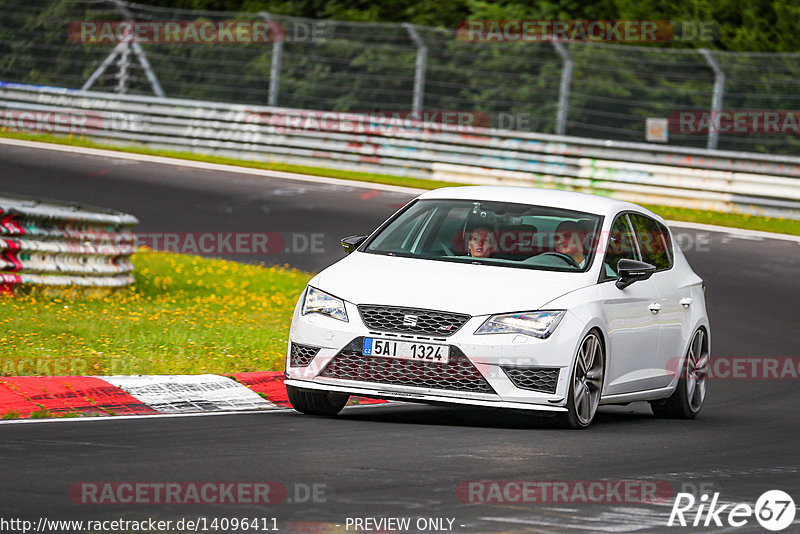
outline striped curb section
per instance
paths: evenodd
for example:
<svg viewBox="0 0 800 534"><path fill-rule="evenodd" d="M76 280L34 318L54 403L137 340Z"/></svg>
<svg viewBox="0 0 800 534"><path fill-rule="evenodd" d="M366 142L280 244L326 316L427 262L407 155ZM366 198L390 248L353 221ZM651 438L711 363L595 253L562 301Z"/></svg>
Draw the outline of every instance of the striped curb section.
<svg viewBox="0 0 800 534"><path fill-rule="evenodd" d="M95 415L99 416L204 413L242 411L265 411L290 408L282 372L248 372L226 376L210 374L196 375L158 375L90 377L76 376L34 376L0 377L0 417L7 419L39 417L61 417L71 415ZM349 404L374 404L386 401L353 397Z"/></svg>

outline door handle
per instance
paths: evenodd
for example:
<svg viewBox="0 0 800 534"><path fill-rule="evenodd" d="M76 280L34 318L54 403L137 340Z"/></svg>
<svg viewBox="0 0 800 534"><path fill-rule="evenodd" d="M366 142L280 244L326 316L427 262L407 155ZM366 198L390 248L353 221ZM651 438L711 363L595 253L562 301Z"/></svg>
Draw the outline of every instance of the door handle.
<svg viewBox="0 0 800 534"><path fill-rule="evenodd" d="M684 297L686 298L682 298L679 302L684 308L687 308L692 304L693 300L691 297Z"/></svg>
<svg viewBox="0 0 800 534"><path fill-rule="evenodd" d="M649 310L654 314L655 314L659 313L662 308L661 304L657 303L651 303L649 306Z"/></svg>

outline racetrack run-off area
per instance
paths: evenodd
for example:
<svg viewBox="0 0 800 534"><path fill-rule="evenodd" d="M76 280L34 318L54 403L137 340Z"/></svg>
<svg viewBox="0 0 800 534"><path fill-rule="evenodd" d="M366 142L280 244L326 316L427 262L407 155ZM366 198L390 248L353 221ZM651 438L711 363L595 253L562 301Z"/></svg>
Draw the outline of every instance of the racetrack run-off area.
<svg viewBox="0 0 800 534"><path fill-rule="evenodd" d="M0 378L0 413L8 420L20 418L133 415L180 414L230 412L253 410L269 410L290 407L283 381L283 372L249 372L222 376L210 374L198 375L154 375L95 377L72 376L54 377L25 376ZM372 404L386 401L353 398L351 404Z"/></svg>

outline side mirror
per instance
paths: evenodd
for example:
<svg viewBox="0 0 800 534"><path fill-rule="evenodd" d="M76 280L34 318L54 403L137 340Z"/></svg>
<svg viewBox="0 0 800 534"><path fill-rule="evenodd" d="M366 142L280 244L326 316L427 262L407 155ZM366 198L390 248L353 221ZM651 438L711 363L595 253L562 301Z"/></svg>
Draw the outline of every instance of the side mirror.
<svg viewBox="0 0 800 534"><path fill-rule="evenodd" d="M620 259L618 262L618 269L619 277L615 284L618 289L623 289L635 282L649 279L656 270L654 265L644 262L628 259Z"/></svg>
<svg viewBox="0 0 800 534"><path fill-rule="evenodd" d="M349 254L356 250L364 241L368 236L362 235L356 235L343 238L340 241L343 248L346 253Z"/></svg>

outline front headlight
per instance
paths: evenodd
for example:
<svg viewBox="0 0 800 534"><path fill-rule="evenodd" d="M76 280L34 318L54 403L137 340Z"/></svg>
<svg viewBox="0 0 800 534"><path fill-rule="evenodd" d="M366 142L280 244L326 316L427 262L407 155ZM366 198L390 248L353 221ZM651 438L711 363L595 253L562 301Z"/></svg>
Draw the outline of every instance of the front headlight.
<svg viewBox="0 0 800 534"><path fill-rule="evenodd" d="M554 330L566 312L562 309L553 311L538 311L496 315L489 318L475 331L475 335L488 334L518 333L541 338L547 338Z"/></svg>
<svg viewBox="0 0 800 534"><path fill-rule="evenodd" d="M301 313L303 315L314 313L325 315L348 323L348 319L343 300L335 297L310 286L307 289Z"/></svg>

